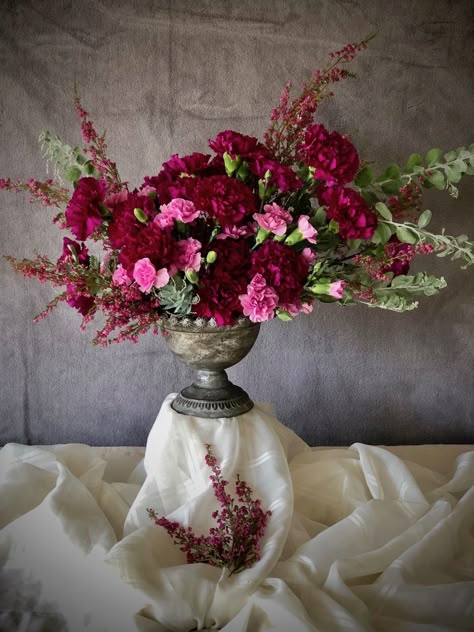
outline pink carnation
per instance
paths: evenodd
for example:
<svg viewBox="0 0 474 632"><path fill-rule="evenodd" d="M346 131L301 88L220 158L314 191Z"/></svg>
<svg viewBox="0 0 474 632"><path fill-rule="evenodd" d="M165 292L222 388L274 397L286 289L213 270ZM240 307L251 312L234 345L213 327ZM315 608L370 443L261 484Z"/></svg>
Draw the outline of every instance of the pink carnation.
<svg viewBox="0 0 474 632"><path fill-rule="evenodd" d="M159 288L165 286L169 281L169 274L165 267L157 271L151 262L149 258L144 258L137 261L135 264L133 272L133 277L139 286L140 292L149 293L153 287Z"/></svg>
<svg viewBox="0 0 474 632"><path fill-rule="evenodd" d="M310 314L313 310L313 305L309 303L302 303L298 301L298 302L291 304L280 304L280 309L286 311L293 317L297 316L300 313Z"/></svg>
<svg viewBox="0 0 474 632"><path fill-rule="evenodd" d="M202 245L197 239L189 238L177 242L175 246L176 258L174 259L172 267L182 271L191 270L199 271L201 264L201 254L200 252ZM171 273L175 271L170 269Z"/></svg>
<svg viewBox="0 0 474 632"><path fill-rule="evenodd" d="M339 281L332 282L329 287L329 295L332 297L337 299L341 299L343 295L343 293L346 283L341 280L337 280Z"/></svg>
<svg viewBox="0 0 474 632"><path fill-rule="evenodd" d="M243 309L243 314L248 317L253 322L261 322L269 320L274 317L274 311L278 301L278 295L273 288L269 287L261 274L256 274L250 283L247 287L247 294L239 295L239 299Z"/></svg>
<svg viewBox="0 0 474 632"><path fill-rule="evenodd" d="M119 285L129 285L132 281L128 275L124 267L120 263L114 272L112 276L112 280L114 284Z"/></svg>
<svg viewBox="0 0 474 632"><path fill-rule="evenodd" d="M255 213L252 217L256 220L260 227L267 231L279 236L283 236L286 232L288 224L292 222L292 217L290 213L275 203L265 205L264 208L265 213Z"/></svg>
<svg viewBox="0 0 474 632"><path fill-rule="evenodd" d="M301 215L298 220L298 229L301 231L303 238L311 243L316 243L315 237L317 234L317 230L310 224L309 220L309 216Z"/></svg>
<svg viewBox="0 0 474 632"><path fill-rule="evenodd" d="M248 237L254 235L256 232L256 225L251 223L243 226L228 225L224 226L222 232L217 235L215 239L222 240L230 238L233 239L238 239Z"/></svg>
<svg viewBox="0 0 474 632"><path fill-rule="evenodd" d="M176 198L171 200L168 204L164 204L160 206L161 216L164 215L180 221L184 223L189 223L195 220L199 216L200 212L191 201L180 198ZM160 215L155 218L155 221L159 222Z"/></svg>
<svg viewBox="0 0 474 632"><path fill-rule="evenodd" d="M311 264L313 262L317 259L317 253L312 250L311 248L307 247L302 250L301 255L304 257L307 262Z"/></svg>

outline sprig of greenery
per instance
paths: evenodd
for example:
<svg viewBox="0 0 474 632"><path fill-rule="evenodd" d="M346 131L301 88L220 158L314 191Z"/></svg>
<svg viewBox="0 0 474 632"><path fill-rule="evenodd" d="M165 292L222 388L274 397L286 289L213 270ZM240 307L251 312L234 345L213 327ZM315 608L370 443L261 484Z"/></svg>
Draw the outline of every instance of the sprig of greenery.
<svg viewBox="0 0 474 632"><path fill-rule="evenodd" d="M39 142L43 152L43 156L47 161L52 163L55 177L62 182L65 180L73 184L81 177L90 176L97 178L101 176L94 167L91 161L85 156L82 148L78 146L72 147L62 141L57 134L53 133L48 130L43 130L39 137Z"/></svg>
<svg viewBox="0 0 474 632"><path fill-rule="evenodd" d="M364 303L371 307L377 307L393 311L400 312L412 310L416 308L419 304L413 297L422 295L429 296L436 294L447 285L443 277L435 277L424 272L420 272L415 275L400 275L390 280L384 281L377 281L371 286L372 301L354 299L358 302Z"/></svg>

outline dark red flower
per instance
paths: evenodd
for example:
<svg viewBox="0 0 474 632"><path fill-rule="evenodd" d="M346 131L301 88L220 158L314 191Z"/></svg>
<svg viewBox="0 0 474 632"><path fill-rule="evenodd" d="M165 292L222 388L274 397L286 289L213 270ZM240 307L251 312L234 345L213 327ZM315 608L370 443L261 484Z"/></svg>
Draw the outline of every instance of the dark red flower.
<svg viewBox="0 0 474 632"><path fill-rule="evenodd" d="M76 309L82 316L86 316L90 312L94 305L94 299L92 296L79 293L73 284L67 284L66 290L68 297L66 301L68 305Z"/></svg>
<svg viewBox="0 0 474 632"><path fill-rule="evenodd" d="M171 199L179 197L186 199L192 199L193 193L198 180L198 175L203 177L218 174L224 174L225 171L222 160L208 162L211 155L196 153L182 157L176 154L163 164L162 169L157 176L149 177L145 177L143 186L150 186L156 189L160 204L165 204L169 203Z"/></svg>
<svg viewBox="0 0 474 632"><path fill-rule="evenodd" d="M246 216L252 215L256 210L256 204L253 192L242 182L226 176L212 176L200 180L193 200L196 207L204 211L211 217L217 219L222 226L239 224Z"/></svg>
<svg viewBox="0 0 474 632"><path fill-rule="evenodd" d="M155 223L151 222L136 233L130 236L125 242L118 257L118 262L122 264L130 278L132 278L134 266L139 259L148 257L157 270L164 267L168 269L175 257L175 242L169 229L164 230Z"/></svg>
<svg viewBox="0 0 474 632"><path fill-rule="evenodd" d="M263 158L269 156L268 151L263 144L260 143L257 138L251 137L231 130L227 130L219 133L215 139L208 141L209 147L215 151L218 155L222 155L227 152L233 160L238 156L244 159L255 158Z"/></svg>
<svg viewBox="0 0 474 632"><path fill-rule="evenodd" d="M385 246L385 252L390 261L389 265L384 266L381 270L382 273L390 272L394 273L394 277L401 275L406 275L409 271L411 261L415 254L413 246L399 241L396 236L393 236L389 242Z"/></svg>
<svg viewBox="0 0 474 632"><path fill-rule="evenodd" d="M339 234L344 239L360 239L367 240L371 239L375 231L377 224L377 218L375 214L368 206L364 199L354 189L336 186L330 187L319 186L317 193L319 202L326 207L327 217L336 221L339 225Z"/></svg>
<svg viewBox="0 0 474 632"><path fill-rule="evenodd" d="M134 214L134 208L141 208L151 221L156 214L155 201L150 197L124 191L120 192L111 196L107 200L107 206L111 213L111 219L108 228L108 233L109 241L113 249L120 249L128 239L132 238L138 234L143 228L143 224L137 220Z"/></svg>
<svg viewBox="0 0 474 632"><path fill-rule="evenodd" d="M259 178L263 178L268 170L272 173L269 182L270 185L274 186L283 192L294 191L300 188L304 183L299 179L291 168L271 159L259 159L249 162L249 170Z"/></svg>
<svg viewBox="0 0 474 632"><path fill-rule="evenodd" d="M321 124L316 124L307 130L304 143L297 151L297 157L306 164L315 168L314 178L323 180L328 184L346 184L353 180L359 169L359 159L355 147L345 138L335 131L331 133Z"/></svg>
<svg viewBox="0 0 474 632"><path fill-rule="evenodd" d="M90 257L89 256L88 249L84 243L81 244L67 237L63 237L63 249L62 254L58 261L74 261L73 251L77 257L79 263L88 266Z"/></svg>
<svg viewBox="0 0 474 632"><path fill-rule="evenodd" d="M66 221L66 225L79 240L83 241L93 233L102 223L102 216L100 210L100 206L104 201L107 190L106 184L104 180L98 180L92 177L84 177L79 179L70 201L65 212Z"/></svg>
<svg viewBox="0 0 474 632"><path fill-rule="evenodd" d="M279 305L295 304L299 301L306 281L309 265L305 258L290 247L273 240L265 241L252 255L251 277L258 273L264 277L268 285L276 291L279 297Z"/></svg>
<svg viewBox="0 0 474 632"><path fill-rule="evenodd" d="M207 318L214 318L219 326L232 324L237 317L242 315L242 306L239 299L239 295L245 293L247 285L250 280L249 272L250 266L250 246L247 240L225 240L212 243L212 250L216 252L217 256L216 262L208 267L208 269L200 274L199 289L200 302L194 306L195 313L199 316Z"/></svg>

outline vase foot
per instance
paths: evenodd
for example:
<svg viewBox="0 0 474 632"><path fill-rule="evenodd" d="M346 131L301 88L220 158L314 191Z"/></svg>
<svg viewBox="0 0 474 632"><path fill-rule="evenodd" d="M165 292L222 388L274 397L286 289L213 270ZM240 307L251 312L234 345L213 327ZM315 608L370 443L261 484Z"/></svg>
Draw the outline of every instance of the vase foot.
<svg viewBox="0 0 474 632"><path fill-rule="evenodd" d="M235 417L250 411L254 405L247 393L241 388L226 380L225 385L220 385L213 388L205 388L196 383L183 389L177 396L171 405L175 411L182 414L195 416L203 418L210 418Z"/></svg>

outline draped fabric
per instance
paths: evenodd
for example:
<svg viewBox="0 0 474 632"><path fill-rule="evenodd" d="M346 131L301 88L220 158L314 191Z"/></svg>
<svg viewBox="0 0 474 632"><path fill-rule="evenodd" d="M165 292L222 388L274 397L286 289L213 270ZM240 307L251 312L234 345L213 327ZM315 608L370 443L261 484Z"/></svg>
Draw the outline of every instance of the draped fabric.
<svg viewBox="0 0 474 632"><path fill-rule="evenodd" d="M138 449L102 450L79 444L48 446L7 445L0 453L1 552L2 578L0 629L5 630L174 631L221 629L227 632L302 631L436 631L472 629L474 580L474 453L467 445L451 464L447 463L450 446L431 447L431 465L401 457L384 448L355 443L349 448L312 449L278 421L268 406L260 405L239 418L211 420L179 415L170 408L171 395L166 400L150 433L143 460ZM185 557L163 529L153 524L146 513L148 507L203 534L213 525L211 514L217 507L204 458L206 444L212 444L226 480L233 482L238 473L253 489L263 508L273 511L262 542L262 558L251 568L230 577L228 571L203 564L185 564Z"/></svg>

